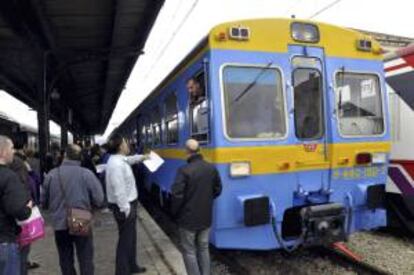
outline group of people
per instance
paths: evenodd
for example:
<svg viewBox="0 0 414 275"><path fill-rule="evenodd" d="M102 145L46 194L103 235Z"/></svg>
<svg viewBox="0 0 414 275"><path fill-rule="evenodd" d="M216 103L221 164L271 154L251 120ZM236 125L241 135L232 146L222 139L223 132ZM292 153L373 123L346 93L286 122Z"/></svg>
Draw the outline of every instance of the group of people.
<svg viewBox="0 0 414 275"><path fill-rule="evenodd" d="M80 273L84 275L94 274L93 232L85 236L72 235L68 227L68 207L89 210L106 206L111 210L117 224L119 236L116 250L115 275L126 275L146 272L146 268L137 263L137 231L136 226L138 199L138 191L135 177L131 166L140 163L149 158L148 155L131 154L128 144L122 136L115 135L108 141L106 154L100 156L101 161L106 163L104 178L100 181L94 171L85 167L85 153L80 146L73 144L68 145L59 165L48 172L42 184L42 206L49 210L59 259L60 268L63 275L75 275L74 255L76 250ZM172 201L170 212L178 224L184 261L188 275L210 274L209 235L212 219L212 202L221 192L222 187L219 174L215 167L204 160L200 152L199 143L195 140L191 139L186 142L186 150L188 155L187 164L179 169L171 189ZM18 168L13 167L13 160L17 160L19 151L13 148L13 142L5 136L0 136L0 275L27 274L27 265L30 246L19 247L16 241L20 231L17 221L22 221L29 217L34 204L33 193L25 183ZM106 196L103 195L104 186L106 190Z"/></svg>

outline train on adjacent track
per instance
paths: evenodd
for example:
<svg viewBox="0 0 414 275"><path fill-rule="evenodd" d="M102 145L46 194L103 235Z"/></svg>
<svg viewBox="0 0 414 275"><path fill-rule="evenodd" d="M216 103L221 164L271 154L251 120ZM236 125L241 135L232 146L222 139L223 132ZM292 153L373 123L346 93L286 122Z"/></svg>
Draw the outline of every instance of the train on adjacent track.
<svg viewBox="0 0 414 275"><path fill-rule="evenodd" d="M384 60L386 81L391 88L389 92L389 96L391 124L391 137L392 141L391 160L389 171L389 177L387 183L387 192L386 196L387 200L388 227L400 229L403 228L409 233L414 234L414 128L414 45L410 45L395 52L385 55Z"/></svg>
<svg viewBox="0 0 414 275"><path fill-rule="evenodd" d="M223 184L223 192L215 202L210 243L219 248L264 250L281 249L291 250L301 246L331 243L344 240L353 232L378 228L386 225L386 213L383 200L390 152L390 132L388 112L388 99L385 86L382 55L380 45L370 37L352 30L322 23L293 19L254 19L226 23L216 26L140 105L117 131L137 140L139 147L158 152L166 161L156 173L145 175L145 185L167 209L170 199L170 190L176 171L186 160L184 145L187 138L196 138L202 145L202 154L219 169ZM198 81L204 92L195 103L190 96L186 86L189 79Z"/></svg>
<svg viewBox="0 0 414 275"><path fill-rule="evenodd" d="M38 151L39 146L38 131L33 127L20 123L19 123L6 115L0 112L0 134L5 135L11 138L15 142L17 142L22 145L27 149L29 149L34 152ZM56 135L51 135L50 137L52 145L54 143L60 145L60 137Z"/></svg>

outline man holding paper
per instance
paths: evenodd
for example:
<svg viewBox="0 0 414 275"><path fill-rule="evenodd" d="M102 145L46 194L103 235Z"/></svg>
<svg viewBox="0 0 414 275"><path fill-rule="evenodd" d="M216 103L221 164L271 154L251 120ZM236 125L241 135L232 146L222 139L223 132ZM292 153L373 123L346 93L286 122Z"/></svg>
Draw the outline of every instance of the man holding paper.
<svg viewBox="0 0 414 275"><path fill-rule="evenodd" d="M135 273L142 273L146 271L145 267L138 266L136 258L136 251L137 235L136 226L138 198L138 193L134 175L130 165L137 164L149 158L145 155L141 155L127 156L130 152L128 145L123 137L119 135L114 135L109 142L109 152L111 155L107 163L105 177L108 201L109 207L112 211L118 226L119 236L116 254L116 275L129 275Z"/></svg>

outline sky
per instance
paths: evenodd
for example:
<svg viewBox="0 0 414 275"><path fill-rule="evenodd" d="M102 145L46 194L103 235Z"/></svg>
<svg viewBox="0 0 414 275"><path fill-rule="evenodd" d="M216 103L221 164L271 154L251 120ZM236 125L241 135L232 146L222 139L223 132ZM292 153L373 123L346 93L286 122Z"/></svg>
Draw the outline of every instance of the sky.
<svg viewBox="0 0 414 275"><path fill-rule="evenodd" d="M414 28L408 23L412 17L412 11L409 7L410 0L379 1L371 0L242 0L166 0L147 41L144 50L144 54L140 56L129 78L103 137L96 139L102 142L138 105L162 80L175 66L215 25L228 21L251 18L288 17L292 15L301 19L308 19L316 14L312 19L318 21L342 26L403 36L414 37ZM37 114L33 111L15 108L7 108L7 106L18 104L0 93L0 111L4 112L19 121L27 121L31 125L37 121L29 118ZM58 127L51 126L51 131L58 131ZM318 14L325 7L329 7L332 3L334 5Z"/></svg>

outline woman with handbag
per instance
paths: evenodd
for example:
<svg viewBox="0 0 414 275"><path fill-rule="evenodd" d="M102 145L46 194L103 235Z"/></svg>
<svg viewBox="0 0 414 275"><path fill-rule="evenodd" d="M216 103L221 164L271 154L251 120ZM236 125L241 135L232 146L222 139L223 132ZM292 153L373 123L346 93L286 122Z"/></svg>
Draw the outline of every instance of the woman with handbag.
<svg viewBox="0 0 414 275"><path fill-rule="evenodd" d="M32 205L29 194L21 182L17 174L10 169L7 165L13 161L14 150L12 141L7 137L0 135L0 275L8 275L12 274L17 275L21 275L21 259L20 250L17 242L17 238L21 230L19 226L17 225L16 220L24 220L30 217Z"/></svg>

